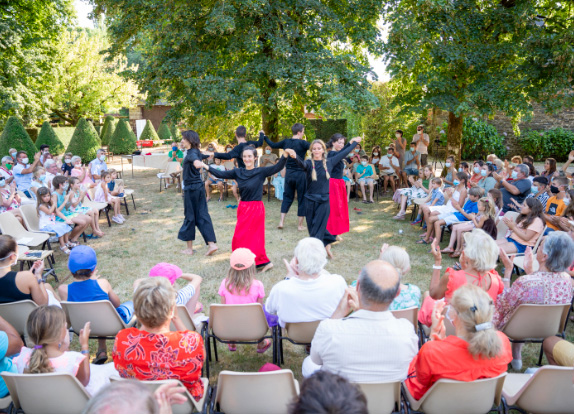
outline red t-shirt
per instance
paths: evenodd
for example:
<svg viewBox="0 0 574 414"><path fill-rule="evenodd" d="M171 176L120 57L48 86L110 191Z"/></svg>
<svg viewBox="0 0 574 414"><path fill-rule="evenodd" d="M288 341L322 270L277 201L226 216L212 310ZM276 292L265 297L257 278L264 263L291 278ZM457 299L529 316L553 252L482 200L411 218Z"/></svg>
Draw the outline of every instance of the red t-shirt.
<svg viewBox="0 0 574 414"><path fill-rule="evenodd" d="M205 350L202 337L197 332L191 331L170 332L161 334L154 334L134 328L128 328L119 332L116 337L112 354L115 366L122 378L134 378L140 380L153 380L176 379L180 380L198 402L203 395L204 390L200 379L202 367L205 359Z"/></svg>
<svg viewBox="0 0 574 414"><path fill-rule="evenodd" d="M496 377L507 371L507 365L512 359L512 354L510 342L504 333L497 332L503 343L501 352L497 357L490 359L473 357L468 350L468 343L457 336L449 336L442 340L426 342L409 366L409 375L405 383L413 397L418 400L431 388L434 383L441 379L448 379L462 381L472 381L480 379Z"/></svg>

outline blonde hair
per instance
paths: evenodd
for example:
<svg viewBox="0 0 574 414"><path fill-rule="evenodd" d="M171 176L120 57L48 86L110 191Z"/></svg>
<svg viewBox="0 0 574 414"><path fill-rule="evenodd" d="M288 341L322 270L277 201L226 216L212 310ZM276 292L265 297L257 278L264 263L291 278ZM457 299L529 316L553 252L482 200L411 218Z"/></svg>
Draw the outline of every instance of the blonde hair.
<svg viewBox="0 0 574 414"><path fill-rule="evenodd" d="M401 278L406 274L407 274L411 267L410 264L410 259L408 253L404 249L397 246L390 246L380 255L379 259L387 262L393 265L398 272Z"/></svg>
<svg viewBox="0 0 574 414"><path fill-rule="evenodd" d="M490 196L480 198L478 203L482 203L485 207L485 215L494 220L496 219L496 216L495 203L492 197L489 195Z"/></svg>
<svg viewBox="0 0 574 414"><path fill-rule="evenodd" d="M323 149L323 153L322 157L323 165L326 174L326 178L329 179L330 177L327 167L326 151L326 146L324 142L321 140L317 139L313 141L311 145L311 150L315 144L319 144L321 145ZM315 160L311 159L313 169L312 172L312 179L313 181L317 181L317 175L315 167Z"/></svg>
<svg viewBox="0 0 574 414"><path fill-rule="evenodd" d="M33 349L27 369L23 372L32 374L39 373L46 373L53 372L53 368L48 357L46 349L46 345L55 344L61 341L62 332L66 327L66 317L64 312L60 307L44 305L39 307L30 313L27 323L27 331L31 341L35 344L42 347Z"/></svg>
<svg viewBox="0 0 574 414"><path fill-rule="evenodd" d="M455 291L450 303L453 308L457 312L457 316L464 330L463 338L469 343L468 350L475 358L483 357L489 359L494 358L499 355L502 349L502 342L492 324L492 320L494 311L494 305L492 300L486 292L480 288L471 284L466 284ZM481 329L476 329L479 325ZM482 324L491 324L485 326Z"/></svg>
<svg viewBox="0 0 574 414"><path fill-rule="evenodd" d="M157 328L171 318L171 313L176 303L176 292L168 280L162 277L148 278L141 282L134 293L134 311L139 321L146 326L152 328Z"/></svg>
<svg viewBox="0 0 574 414"><path fill-rule="evenodd" d="M256 271L256 265L254 264L248 268L237 270L232 267L229 268L228 275L226 279L226 289L230 292L234 294L243 296L248 294L252 283L255 277Z"/></svg>
<svg viewBox="0 0 574 414"><path fill-rule="evenodd" d="M503 161L499 159L495 159L493 162L497 167L497 172L500 172L504 165Z"/></svg>
<svg viewBox="0 0 574 414"><path fill-rule="evenodd" d="M486 272L495 268L499 254L499 248L493 238L484 231L480 229L475 229L470 232L464 233L463 237L465 242L464 253L467 258L471 261L474 269L480 272Z"/></svg>

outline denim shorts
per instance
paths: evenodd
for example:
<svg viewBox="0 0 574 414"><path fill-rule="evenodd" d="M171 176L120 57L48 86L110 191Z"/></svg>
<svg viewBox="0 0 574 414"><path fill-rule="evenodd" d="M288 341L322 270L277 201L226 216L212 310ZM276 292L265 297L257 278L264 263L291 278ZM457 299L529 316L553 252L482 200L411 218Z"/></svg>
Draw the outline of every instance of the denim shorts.
<svg viewBox="0 0 574 414"><path fill-rule="evenodd" d="M512 243L516 246L517 250L517 253L521 254L525 252L527 246L521 244L514 240L509 237L507 237L507 241Z"/></svg>
<svg viewBox="0 0 574 414"><path fill-rule="evenodd" d="M407 175L413 175L417 176L419 175L419 171L417 169L411 168L405 168L404 171Z"/></svg>

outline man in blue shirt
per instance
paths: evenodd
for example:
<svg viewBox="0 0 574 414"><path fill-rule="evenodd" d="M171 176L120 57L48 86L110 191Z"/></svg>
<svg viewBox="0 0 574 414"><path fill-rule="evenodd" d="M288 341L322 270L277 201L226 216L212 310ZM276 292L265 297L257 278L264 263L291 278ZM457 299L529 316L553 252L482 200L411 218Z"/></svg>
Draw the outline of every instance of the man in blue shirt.
<svg viewBox="0 0 574 414"><path fill-rule="evenodd" d="M7 321L0 317L0 373L5 371L15 373L19 372L14 364L13 366L12 359L8 357L19 353L21 349L24 345L18 333ZM0 376L0 398L6 397L9 393L5 383Z"/></svg>

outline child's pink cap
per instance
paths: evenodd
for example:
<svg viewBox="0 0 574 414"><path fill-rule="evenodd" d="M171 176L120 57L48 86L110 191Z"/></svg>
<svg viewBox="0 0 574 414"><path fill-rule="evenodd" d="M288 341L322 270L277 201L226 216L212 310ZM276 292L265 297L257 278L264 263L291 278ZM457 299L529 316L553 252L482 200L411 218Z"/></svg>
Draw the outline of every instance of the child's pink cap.
<svg viewBox="0 0 574 414"><path fill-rule="evenodd" d="M255 259L256 255L246 248L238 248L231 253L230 260L230 266L236 270L243 270L251 267L255 263Z"/></svg>
<svg viewBox="0 0 574 414"><path fill-rule="evenodd" d="M174 281L179 278L183 273L181 269L177 266L169 263L161 262L152 267L149 273L149 276L152 277L162 276L168 279L172 285L176 282Z"/></svg>

